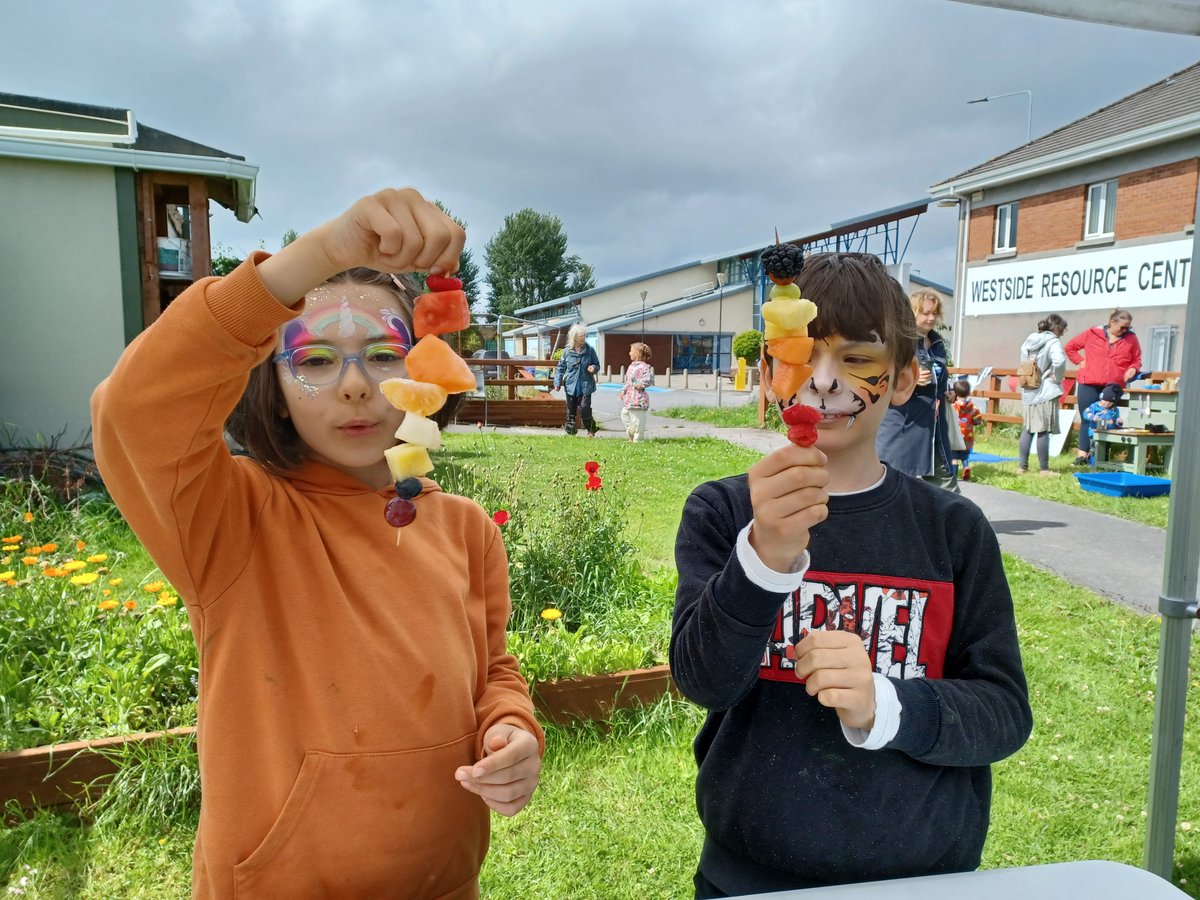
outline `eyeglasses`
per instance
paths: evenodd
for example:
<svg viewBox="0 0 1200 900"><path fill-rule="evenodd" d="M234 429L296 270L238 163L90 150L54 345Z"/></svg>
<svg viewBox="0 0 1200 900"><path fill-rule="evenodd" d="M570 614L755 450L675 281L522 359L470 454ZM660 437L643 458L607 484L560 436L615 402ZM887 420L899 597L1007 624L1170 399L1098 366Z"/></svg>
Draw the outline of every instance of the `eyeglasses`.
<svg viewBox="0 0 1200 900"><path fill-rule="evenodd" d="M404 359L411 348L406 344L394 342L379 342L364 346L359 354L347 355L331 345L306 345L281 352L272 358L273 362L286 364L290 374L299 382L318 387L331 385L341 380L350 362L356 362L369 379L378 382L405 375Z"/></svg>

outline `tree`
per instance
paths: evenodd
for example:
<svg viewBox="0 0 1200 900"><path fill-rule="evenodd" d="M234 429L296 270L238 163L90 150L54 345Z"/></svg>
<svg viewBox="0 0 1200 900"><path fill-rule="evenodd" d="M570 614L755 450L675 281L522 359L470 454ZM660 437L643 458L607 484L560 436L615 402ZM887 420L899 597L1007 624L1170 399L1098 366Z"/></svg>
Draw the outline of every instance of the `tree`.
<svg viewBox="0 0 1200 900"><path fill-rule="evenodd" d="M490 313L512 315L516 309L559 297L591 289L595 284L593 268L574 255L566 256L567 238L559 218L527 208L505 217L503 227L485 245L485 258L488 269L487 279L490 289Z"/></svg>
<svg viewBox="0 0 1200 900"><path fill-rule="evenodd" d="M281 247L285 247L295 241L299 236L295 229L288 228L284 233L281 239Z"/></svg>
<svg viewBox="0 0 1200 900"><path fill-rule="evenodd" d="M750 366L757 365L762 341L762 332L755 330L749 330L738 333L732 340L732 352L735 359L739 357L745 358Z"/></svg>

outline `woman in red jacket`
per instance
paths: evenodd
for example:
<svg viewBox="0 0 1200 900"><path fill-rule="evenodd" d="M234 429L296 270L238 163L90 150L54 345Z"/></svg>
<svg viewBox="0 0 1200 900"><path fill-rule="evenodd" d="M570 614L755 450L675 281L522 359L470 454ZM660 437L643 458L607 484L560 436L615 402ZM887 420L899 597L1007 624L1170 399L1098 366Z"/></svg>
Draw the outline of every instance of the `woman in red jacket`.
<svg viewBox="0 0 1200 900"><path fill-rule="evenodd" d="M1100 393L1107 384L1116 384L1124 388L1141 368L1141 349L1138 339L1131 329L1132 315L1128 310L1118 308L1111 312L1106 327L1094 326L1074 337L1063 347L1067 356L1076 366L1082 365L1078 372L1076 385L1077 409L1082 411L1099 399ZM1075 465L1086 465L1090 456L1091 435L1086 423L1081 422Z"/></svg>

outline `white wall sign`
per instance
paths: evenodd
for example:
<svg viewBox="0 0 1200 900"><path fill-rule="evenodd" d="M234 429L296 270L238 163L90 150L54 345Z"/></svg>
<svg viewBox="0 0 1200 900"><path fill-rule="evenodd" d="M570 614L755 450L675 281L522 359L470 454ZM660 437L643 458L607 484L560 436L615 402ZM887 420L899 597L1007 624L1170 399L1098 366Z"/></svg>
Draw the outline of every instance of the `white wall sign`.
<svg viewBox="0 0 1200 900"><path fill-rule="evenodd" d="M1186 304L1192 253L1192 239L1082 252L1061 256L974 266L967 268L965 316L1024 313L1043 314L1056 311Z"/></svg>

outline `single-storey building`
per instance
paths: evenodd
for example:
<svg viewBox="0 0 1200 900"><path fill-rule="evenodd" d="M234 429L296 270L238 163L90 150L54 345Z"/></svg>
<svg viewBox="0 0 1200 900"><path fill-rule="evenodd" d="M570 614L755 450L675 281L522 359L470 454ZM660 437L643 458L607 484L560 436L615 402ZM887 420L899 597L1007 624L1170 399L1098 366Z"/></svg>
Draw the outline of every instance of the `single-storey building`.
<svg viewBox="0 0 1200 900"><path fill-rule="evenodd" d="M1129 309L1143 350L1143 371L1173 371L1181 364L1200 165L1200 64L1196 64L1024 145L930 187L931 197L959 207L958 326L954 331L953 356L961 365L1015 367L1021 342L1048 313L1058 313L1069 322L1067 337L1107 321L1113 308Z"/></svg>
<svg viewBox="0 0 1200 900"><path fill-rule="evenodd" d="M108 374L125 345L143 329L193 280L210 273L209 201L216 201L245 222L253 216L257 167L235 155L138 123L132 110L0 93L0 423L7 446L38 445L78 446L86 442L90 427L89 397L96 384ZM147 427L165 427L170 423L147 423Z"/></svg>
<svg viewBox="0 0 1200 900"><path fill-rule="evenodd" d="M629 363L629 349L632 342L645 342L651 349L654 370L705 374L732 369L732 339L738 332L763 328L759 310L771 286L758 259L766 243L677 265L621 281L515 310L524 321L516 327L503 326L514 356L543 357L564 344L567 329L576 322L584 323L604 369L616 373ZM903 255L921 214L926 211L931 200L923 199L832 224L788 240L809 252L840 251L871 252L880 256L908 292L919 286L935 286L949 300L952 290L913 275Z"/></svg>

